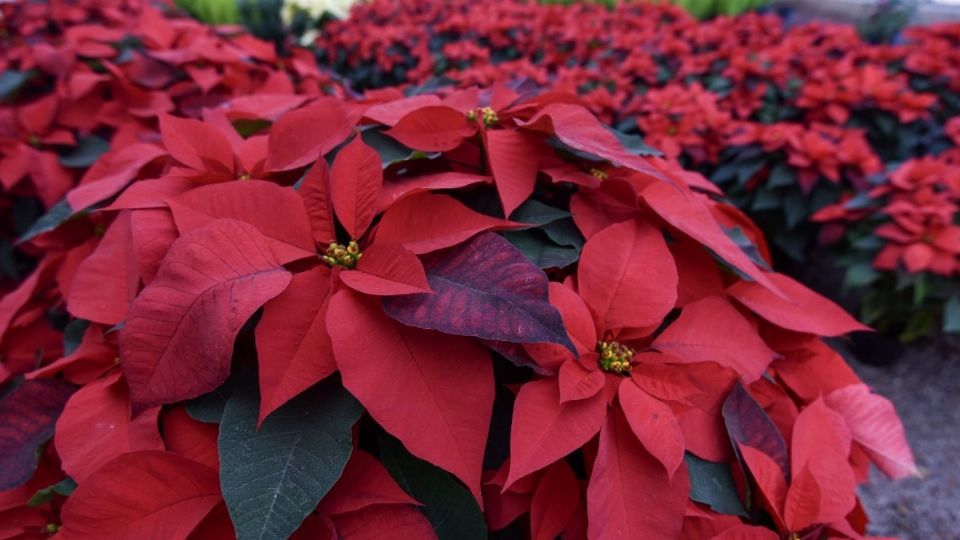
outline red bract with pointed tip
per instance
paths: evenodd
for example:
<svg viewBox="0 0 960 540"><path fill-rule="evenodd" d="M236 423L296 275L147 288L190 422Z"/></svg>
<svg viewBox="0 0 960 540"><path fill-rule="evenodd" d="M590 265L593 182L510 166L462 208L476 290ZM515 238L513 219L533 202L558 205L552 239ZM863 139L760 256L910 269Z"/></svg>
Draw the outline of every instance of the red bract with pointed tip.
<svg viewBox="0 0 960 540"><path fill-rule="evenodd" d="M678 165L648 156L636 140L608 129L573 96L514 82L407 97L394 88L350 100L317 95L324 80L303 50L284 57L245 34L223 34L130 2L111 9L38 4L16 8L16 46L0 54L44 79L22 87L27 94L55 83L69 87L52 123L81 138L73 163L83 181L29 231L18 248L38 260L0 301L0 425L11 457L0 459L0 513L34 536L43 528L69 538L483 538L504 527L536 539L581 539L802 536L866 531L854 489L869 459L895 477L916 470L890 403L866 391L820 338L861 328L835 305L767 268L769 249L750 220L722 202L720 191ZM84 162L90 132L109 138L110 151ZM60 47L43 52L37 33ZM63 27L63 36L44 34L47 24Z"/></svg>

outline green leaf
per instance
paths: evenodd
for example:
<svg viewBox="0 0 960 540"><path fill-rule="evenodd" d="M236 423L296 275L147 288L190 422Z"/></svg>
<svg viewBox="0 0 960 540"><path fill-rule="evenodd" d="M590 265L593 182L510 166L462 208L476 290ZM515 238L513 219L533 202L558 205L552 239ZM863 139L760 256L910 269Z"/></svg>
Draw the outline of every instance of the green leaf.
<svg viewBox="0 0 960 540"><path fill-rule="evenodd" d="M792 229L807 219L809 212L809 208L808 203L803 194L798 190L790 190L783 199L783 203L785 222L788 228Z"/></svg>
<svg viewBox="0 0 960 540"><path fill-rule="evenodd" d="M607 126L603 126L609 131L615 135L626 150L634 155L643 156L663 156L662 152L647 145L641 136L634 134L627 134Z"/></svg>
<svg viewBox="0 0 960 540"><path fill-rule="evenodd" d="M796 185L796 174L792 168L785 162L779 162L771 170L767 183L767 187L783 187Z"/></svg>
<svg viewBox="0 0 960 540"><path fill-rule="evenodd" d="M769 266L762 256L759 249L743 232L740 227L724 228L724 230L727 235L755 264L764 269L769 270Z"/></svg>
<svg viewBox="0 0 960 540"><path fill-rule="evenodd" d="M536 225L544 225L561 219L570 217L570 213L560 209L549 206L533 199L530 199L525 202L512 213L510 219L514 221Z"/></svg>
<svg viewBox="0 0 960 540"><path fill-rule="evenodd" d="M906 327L899 337L900 341L904 343L910 343L927 336L933 333L936 323L935 317L931 314L929 310L920 310L913 313L907 323Z"/></svg>
<svg viewBox="0 0 960 540"><path fill-rule="evenodd" d="M557 245L548 238L535 230L504 232L504 237L524 253L524 255L541 269L556 268L563 268L579 260L580 254L580 248L574 247Z"/></svg>
<svg viewBox="0 0 960 540"><path fill-rule="evenodd" d="M62 166L70 168L87 168L93 165L100 156L109 150L110 146L109 142L95 135L91 135L86 137L81 138L76 146L70 152L59 157L59 161Z"/></svg>
<svg viewBox="0 0 960 540"><path fill-rule="evenodd" d="M79 346L86 331L89 326L90 322L83 319L72 319L66 326L63 331L64 349L63 355L67 356L73 353Z"/></svg>
<svg viewBox="0 0 960 540"><path fill-rule="evenodd" d="M880 277L880 273L873 267L871 262L867 261L863 261L852 265L847 268L844 281L844 286L850 288L868 286Z"/></svg>
<svg viewBox="0 0 960 540"><path fill-rule="evenodd" d="M6 100L15 94L36 72L34 71L24 71L8 70L0 74L0 100Z"/></svg>
<svg viewBox="0 0 960 540"><path fill-rule="evenodd" d="M736 173L738 185L743 186L747 184L766 164L765 157L740 163Z"/></svg>
<svg viewBox="0 0 960 540"><path fill-rule="evenodd" d="M709 506L718 513L748 517L740 499L728 464L706 461L687 451L685 458L689 471L691 487L690 498L695 501Z"/></svg>
<svg viewBox="0 0 960 540"><path fill-rule="evenodd" d="M367 129L361 132L361 137L366 144L378 152L381 158L382 168L386 169L392 165L398 163L416 159L434 159L440 156L439 152L426 153L421 151L411 149L400 143L394 139L384 134L381 130L375 129Z"/></svg>
<svg viewBox="0 0 960 540"><path fill-rule="evenodd" d="M733 180L737 176L737 172L739 168L739 162L735 161L721 164L720 166L716 168L710 176L710 180L716 184L721 185Z"/></svg>
<svg viewBox="0 0 960 540"><path fill-rule="evenodd" d="M418 501L424 504L420 509L432 524L440 540L485 540L487 536L487 529L483 514L469 491L459 483L448 473L409 454L399 441L381 430L377 430L381 460L400 487Z"/></svg>
<svg viewBox="0 0 960 540"><path fill-rule="evenodd" d="M943 310L943 317L942 328L944 332L951 333L960 332L960 296L952 296L945 302Z"/></svg>
<svg viewBox="0 0 960 540"><path fill-rule="evenodd" d="M778 208L781 204L781 196L777 191L761 187L755 191L755 196L751 206L751 210L756 211L770 210Z"/></svg>
<svg viewBox="0 0 960 540"><path fill-rule="evenodd" d="M53 500L55 493L64 496L70 496L77 486L77 484L71 477L67 477L57 483L39 490L28 500L27 505L30 507L36 507L47 503Z"/></svg>
<svg viewBox="0 0 960 540"><path fill-rule="evenodd" d="M567 218L542 226L540 229L556 244L563 246L575 247L579 249L583 247L585 240L582 234L575 224L572 218Z"/></svg>
<svg viewBox="0 0 960 540"><path fill-rule="evenodd" d="M25 242L39 235L57 228L61 224L66 221L73 215L73 211L66 199L63 199L48 210L48 212L36 220L17 241L19 244Z"/></svg>
<svg viewBox="0 0 960 540"><path fill-rule="evenodd" d="M222 491L239 540L250 539L286 539L295 531L340 477L353 449L352 428L362 413L361 405L342 387L338 378L331 376L295 398L268 417L257 430L259 396L256 388L251 385L242 386L231 396L223 413L218 444L221 466L220 475Z"/></svg>

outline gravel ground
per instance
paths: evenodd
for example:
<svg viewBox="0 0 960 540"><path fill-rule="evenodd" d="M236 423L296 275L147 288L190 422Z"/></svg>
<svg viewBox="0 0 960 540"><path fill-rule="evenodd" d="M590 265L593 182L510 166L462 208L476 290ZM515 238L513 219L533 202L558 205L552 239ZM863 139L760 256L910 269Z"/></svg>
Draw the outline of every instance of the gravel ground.
<svg viewBox="0 0 960 540"><path fill-rule="evenodd" d="M899 537L905 540L960 540L960 424L960 340L953 339L909 348L894 366L876 367L853 361L856 371L876 392L892 400L901 416L923 478L892 482L874 469L870 484L861 489L862 500L871 519L870 534Z"/></svg>

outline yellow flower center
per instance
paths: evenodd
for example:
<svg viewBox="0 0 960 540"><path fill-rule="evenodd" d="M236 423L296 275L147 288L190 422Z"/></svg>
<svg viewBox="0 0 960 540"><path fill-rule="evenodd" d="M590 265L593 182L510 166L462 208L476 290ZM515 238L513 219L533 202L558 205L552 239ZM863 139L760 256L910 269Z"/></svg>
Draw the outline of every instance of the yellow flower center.
<svg viewBox="0 0 960 540"><path fill-rule="evenodd" d="M590 169L590 174L598 179L602 181L608 179L608 173L600 169L596 168Z"/></svg>
<svg viewBox="0 0 960 540"><path fill-rule="evenodd" d="M324 263L331 267L338 266L350 269L354 268L362 255L357 241L350 241L346 246L336 243L330 243L325 253L321 258Z"/></svg>
<svg viewBox="0 0 960 540"><path fill-rule="evenodd" d="M632 368L631 363L635 354L634 350L615 341L606 342L600 341L597 348L600 355L600 366L602 370L619 374L629 372Z"/></svg>
<svg viewBox="0 0 960 540"><path fill-rule="evenodd" d="M499 119L495 111L490 107L484 107L472 110L467 113L468 119L475 120L479 117L485 126L489 127L497 123Z"/></svg>

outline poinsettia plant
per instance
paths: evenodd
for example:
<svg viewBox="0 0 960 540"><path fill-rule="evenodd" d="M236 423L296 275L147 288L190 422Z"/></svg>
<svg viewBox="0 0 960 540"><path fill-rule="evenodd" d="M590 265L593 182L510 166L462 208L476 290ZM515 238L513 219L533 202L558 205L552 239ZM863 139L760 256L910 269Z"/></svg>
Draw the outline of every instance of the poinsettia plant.
<svg viewBox="0 0 960 540"><path fill-rule="evenodd" d="M474 2L373 1L354 8L356 16L347 21L330 21L317 40L319 59L361 89L400 85L418 88L447 83L488 85L503 77L528 77L545 86L580 94L598 116L627 133L642 135L648 144L722 185L733 203L760 223L781 259L803 260L815 246L819 229L809 216L847 194L865 190L867 176L883 171L884 165L944 149L943 124L960 111L956 73L959 24L911 28L897 45L875 45L862 40L854 26L819 22L791 26L775 14L751 14L699 22L673 6L628 1L609 8L594 5L550 6L516 0L480 7Z"/></svg>
<svg viewBox="0 0 960 540"><path fill-rule="evenodd" d="M7 291L24 277L39 253L23 241L100 201L95 193L81 190L66 201L63 196L77 184L110 178L118 191L142 168L149 168L159 156L156 146L155 117L162 112L194 117L228 99L244 96L243 106L238 100L234 119L257 116L249 111L280 113L303 102L304 96L343 91L317 68L309 51L295 46L280 57L271 45L235 28L212 29L167 8L143 1L129 1L118 4L87 1L51 3L7 2L0 5L0 199L0 291Z"/></svg>
<svg viewBox="0 0 960 540"><path fill-rule="evenodd" d="M840 308L769 267L769 253L760 231L701 175L635 149L568 93L534 93L525 83L498 86L409 96L388 89L351 102L331 97L263 98L285 106L251 110L248 99L223 102L191 118L160 114L153 134L156 166L128 171L122 161L99 159L102 175L87 177L65 196L87 210L50 224L25 241L40 256L36 269L0 302L0 345L23 352L1 360L0 507L7 537L57 532L61 538L166 538L482 538L501 529L530 538L777 538L793 535L862 538L868 521L855 495L872 462L893 478L917 473L891 402L871 392L821 339L865 328Z"/></svg>
<svg viewBox="0 0 960 540"><path fill-rule="evenodd" d="M823 209L813 218L824 222L837 240L834 246L840 254L837 261L846 271L845 285L849 289L861 291L863 298L860 308L862 319L891 334L898 334L902 341L909 342L941 331L949 333L960 332L960 284L957 279L960 269L960 152L955 148L942 154L906 161L887 175L881 176L869 192ZM949 127L960 147L960 121L954 120Z"/></svg>

